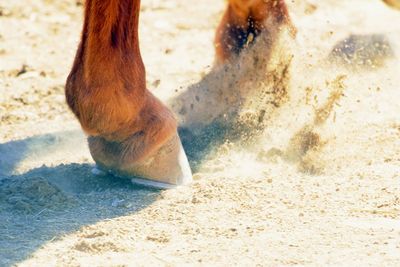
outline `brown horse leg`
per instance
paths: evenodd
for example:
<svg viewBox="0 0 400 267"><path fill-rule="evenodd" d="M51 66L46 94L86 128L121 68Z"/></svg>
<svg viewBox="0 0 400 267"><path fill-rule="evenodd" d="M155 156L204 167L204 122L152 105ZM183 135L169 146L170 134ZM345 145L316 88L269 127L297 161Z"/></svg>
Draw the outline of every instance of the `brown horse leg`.
<svg viewBox="0 0 400 267"><path fill-rule="evenodd" d="M253 41L255 37L265 30L265 21L270 18L272 18L277 26L284 24L288 26L293 36L296 34L296 29L293 25L289 16L287 7L284 0L230 0L221 22L217 30L215 41L216 53L216 59L217 63L222 63L238 55L245 46Z"/></svg>
<svg viewBox="0 0 400 267"><path fill-rule="evenodd" d="M148 179L171 184L179 184L191 180L191 175L188 163L177 135L177 123L172 112L146 89L145 69L140 55L138 33L138 25L140 6L140 0L87 0L85 6L85 17L81 42L79 46L71 72L67 80L66 89L67 102L81 124L85 132L90 135L89 146L93 157L99 166L106 170L110 170L121 175L139 176Z"/></svg>

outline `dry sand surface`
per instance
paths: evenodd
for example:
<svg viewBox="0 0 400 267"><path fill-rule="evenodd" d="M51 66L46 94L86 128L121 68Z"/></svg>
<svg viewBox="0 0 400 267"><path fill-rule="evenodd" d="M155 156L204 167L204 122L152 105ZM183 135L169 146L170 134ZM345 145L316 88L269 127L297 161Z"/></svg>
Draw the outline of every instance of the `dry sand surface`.
<svg viewBox="0 0 400 267"><path fill-rule="evenodd" d="M65 104L63 88L79 38L82 20L82 2L62 0L0 0L0 266L248 266L400 266L400 12L389 8L379 0L301 0L287 1L298 31L295 42L283 34L273 34L257 43L243 55L239 64L221 69L213 68L213 36L224 7L224 1L144 0L142 4L140 32L143 57L147 68L148 87L173 107L185 128L181 132L194 173L194 184L164 192L132 185L130 181L109 176L96 176L91 173L93 163L78 124Z"/></svg>

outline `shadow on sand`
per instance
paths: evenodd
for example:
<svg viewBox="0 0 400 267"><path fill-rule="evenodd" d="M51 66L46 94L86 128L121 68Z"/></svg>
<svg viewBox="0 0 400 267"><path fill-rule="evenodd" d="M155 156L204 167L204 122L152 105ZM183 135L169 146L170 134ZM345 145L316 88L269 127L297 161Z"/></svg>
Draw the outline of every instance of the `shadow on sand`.
<svg viewBox="0 0 400 267"><path fill-rule="evenodd" d="M102 176L96 176L91 173L93 164L74 164L60 165L53 167L37 167L23 174L13 175L14 169L22 161L36 160L38 165L45 152L50 153L58 149L68 153L74 153L77 149L86 150L82 145L82 135L73 131L33 137L18 141L14 141L0 145L0 161L1 165L0 180L0 266L10 266L26 258L46 243L78 229L86 225L136 212L146 207L155 201L160 193L159 191L133 185L129 180L119 179L108 175ZM65 141L73 142L67 147L63 146Z"/></svg>
<svg viewBox="0 0 400 267"><path fill-rule="evenodd" d="M25 139L0 144L0 266L11 266L27 258L42 246L80 228L100 221L134 213L148 206L158 199L161 191L132 184L129 179L123 179L108 175L97 176L92 173L93 163L67 163L90 158L85 137L80 130L67 131L30 137ZM215 123L203 128L200 135L192 135L190 131L180 128L180 133L191 164L194 169L206 154L214 147L222 143L228 130L225 126ZM56 164L63 161L65 164Z"/></svg>

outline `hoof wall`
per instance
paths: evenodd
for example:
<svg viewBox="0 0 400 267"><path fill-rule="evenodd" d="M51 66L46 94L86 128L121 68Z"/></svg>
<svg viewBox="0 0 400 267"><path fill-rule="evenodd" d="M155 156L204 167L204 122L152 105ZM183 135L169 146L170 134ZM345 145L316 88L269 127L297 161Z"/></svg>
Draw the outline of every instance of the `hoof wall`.
<svg viewBox="0 0 400 267"><path fill-rule="evenodd" d="M140 162L126 163L112 168L108 168L97 161L98 168L119 177L131 179L133 183L145 186L162 189L169 189L174 187L191 183L192 179L192 174L189 163L178 135L177 133L157 151L148 158ZM98 173L100 172L92 170L93 173Z"/></svg>

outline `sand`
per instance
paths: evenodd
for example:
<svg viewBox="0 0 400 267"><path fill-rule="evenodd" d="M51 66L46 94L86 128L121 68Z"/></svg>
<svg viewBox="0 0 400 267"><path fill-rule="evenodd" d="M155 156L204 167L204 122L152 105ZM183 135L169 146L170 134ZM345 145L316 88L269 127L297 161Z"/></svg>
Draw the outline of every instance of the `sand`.
<svg viewBox="0 0 400 267"><path fill-rule="evenodd" d="M63 88L78 43L82 19L82 2L61 0L13 1L0 0L0 266L249 266L400 266L400 60L400 12L389 8L378 0L332 1L287 1L299 34L294 42L283 31L264 43L260 42L242 56L242 63L225 69L214 68L213 34L224 9L224 1L205 1L143 0L140 26L142 54L147 68L147 83L153 92L173 107L181 121L181 134L194 174L193 185L165 191L159 191L133 185L130 181L109 176L97 176L92 173L93 162L88 151L85 137L65 103Z"/></svg>

